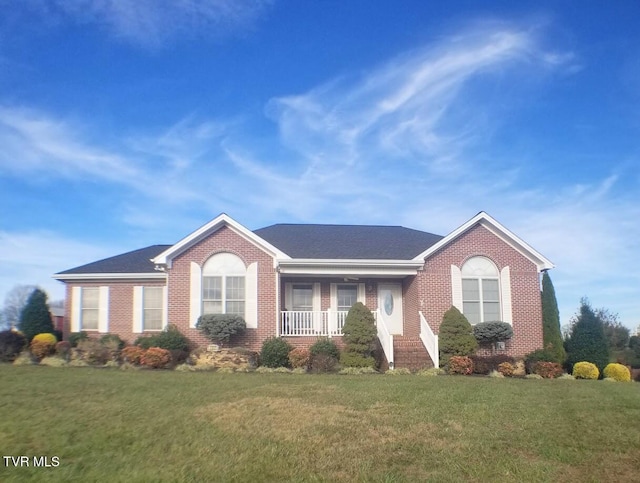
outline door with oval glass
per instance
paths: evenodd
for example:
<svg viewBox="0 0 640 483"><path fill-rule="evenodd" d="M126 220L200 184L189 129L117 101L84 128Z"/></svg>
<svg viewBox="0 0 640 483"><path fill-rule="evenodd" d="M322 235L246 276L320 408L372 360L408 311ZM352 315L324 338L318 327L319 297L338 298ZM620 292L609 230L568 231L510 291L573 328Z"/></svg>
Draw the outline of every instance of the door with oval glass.
<svg viewBox="0 0 640 483"><path fill-rule="evenodd" d="M402 291L402 285L399 283L382 283L378 285L378 306L382 313L388 329L392 335L403 335L403 314Z"/></svg>

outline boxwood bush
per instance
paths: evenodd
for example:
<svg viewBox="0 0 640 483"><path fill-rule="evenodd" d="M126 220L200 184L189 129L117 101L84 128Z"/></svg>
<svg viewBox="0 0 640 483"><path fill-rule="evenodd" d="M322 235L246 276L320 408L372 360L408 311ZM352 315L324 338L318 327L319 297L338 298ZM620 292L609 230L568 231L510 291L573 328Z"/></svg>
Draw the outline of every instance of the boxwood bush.
<svg viewBox="0 0 640 483"><path fill-rule="evenodd" d="M272 368L281 367L289 367L290 363L288 355L293 348L286 340L280 337L270 337L263 342L260 354L260 364L263 366Z"/></svg>
<svg viewBox="0 0 640 483"><path fill-rule="evenodd" d="M625 366L621 364L617 363L609 363L604 369L603 373L604 377L613 379L620 382L631 382L631 375L629 369Z"/></svg>
<svg viewBox="0 0 640 483"><path fill-rule="evenodd" d="M176 326L171 324L164 330L156 334L149 336L141 336L133 343L145 349L156 347L173 351L189 351L189 340L178 330Z"/></svg>
<svg viewBox="0 0 640 483"><path fill-rule="evenodd" d="M590 362L584 361L574 363L572 375L578 379L590 379L594 380L598 379L600 374L599 370L596 365Z"/></svg>
<svg viewBox="0 0 640 483"><path fill-rule="evenodd" d="M246 323L244 319L238 315L226 314L206 314L199 317L196 326L208 339L217 344L222 345L228 343L233 336L241 334L246 330Z"/></svg>
<svg viewBox="0 0 640 483"><path fill-rule="evenodd" d="M340 356L340 351L338 347L335 342L331 339L324 337L320 337L310 348L310 353L312 357L319 355L326 355L338 360Z"/></svg>

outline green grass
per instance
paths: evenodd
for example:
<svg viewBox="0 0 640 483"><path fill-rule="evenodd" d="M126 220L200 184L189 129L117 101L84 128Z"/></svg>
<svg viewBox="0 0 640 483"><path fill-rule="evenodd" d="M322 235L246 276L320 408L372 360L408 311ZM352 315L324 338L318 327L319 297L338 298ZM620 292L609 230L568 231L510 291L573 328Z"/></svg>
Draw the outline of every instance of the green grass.
<svg viewBox="0 0 640 483"><path fill-rule="evenodd" d="M640 384L591 381L529 380L452 377L181 373L166 371L127 371L81 368L16 367L0 364L0 455L57 456L61 464L56 468L13 468L0 461L0 481L130 481L551 481L640 481Z"/></svg>

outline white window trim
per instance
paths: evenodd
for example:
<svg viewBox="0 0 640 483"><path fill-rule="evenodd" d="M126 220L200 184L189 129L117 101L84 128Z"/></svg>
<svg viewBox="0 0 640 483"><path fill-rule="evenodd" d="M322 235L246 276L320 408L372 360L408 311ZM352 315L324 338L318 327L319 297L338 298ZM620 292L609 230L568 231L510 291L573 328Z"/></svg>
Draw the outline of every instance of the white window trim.
<svg viewBox="0 0 640 483"><path fill-rule="evenodd" d="M493 321L495 320L485 320L484 307L484 303L498 303L498 313L502 315L501 279L497 276L462 276L462 281L467 280L478 280L479 300L465 301L463 295L463 308L465 302L479 303L479 312L480 318L479 323ZM485 301L483 293L483 280L490 280L498 282L498 301ZM472 323L471 325L476 325Z"/></svg>
<svg viewBox="0 0 640 483"><path fill-rule="evenodd" d="M357 291L357 297L356 301L362 303L366 306L366 290L365 283L343 282L336 283L330 283L330 306L332 311L338 311L338 285L344 285L355 286Z"/></svg>
<svg viewBox="0 0 640 483"><path fill-rule="evenodd" d="M133 286L133 333L159 332L167 328L168 303L167 296L169 294L166 286L159 287L157 286ZM162 288L162 323L160 329L144 329L144 290L148 288Z"/></svg>
<svg viewBox="0 0 640 483"><path fill-rule="evenodd" d="M108 333L109 329L109 286L89 287L82 287L76 286L72 288L71 328L71 332L78 332L82 331L104 333ZM87 288L91 289L98 288L98 325L97 329L88 329L83 327L82 322L82 291Z"/></svg>

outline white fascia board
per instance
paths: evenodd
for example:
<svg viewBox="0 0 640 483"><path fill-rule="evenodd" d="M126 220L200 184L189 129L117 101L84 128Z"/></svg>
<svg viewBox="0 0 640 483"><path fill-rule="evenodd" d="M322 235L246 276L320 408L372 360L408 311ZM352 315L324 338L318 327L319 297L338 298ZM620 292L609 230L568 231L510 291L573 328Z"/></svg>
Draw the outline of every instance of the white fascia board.
<svg viewBox="0 0 640 483"><path fill-rule="evenodd" d="M154 264L170 266L172 258L173 258L204 238L225 226L229 227L248 241L262 249L274 257L285 259L290 257L227 215L223 213L217 217L190 234L151 260Z"/></svg>
<svg viewBox="0 0 640 483"><path fill-rule="evenodd" d="M555 266L552 262L537 251L485 212L481 212L462 225L438 242L414 258L415 261L424 260L444 247L476 225L479 224L491 232L524 256L536 264L539 271L551 269Z"/></svg>
<svg viewBox="0 0 640 483"><path fill-rule="evenodd" d="M321 259L289 259L285 260L278 260L278 270L281 274L332 275L342 276L349 275L394 276L405 276L417 274L418 270L422 269L424 262L411 260L373 260Z"/></svg>
<svg viewBox="0 0 640 483"><path fill-rule="evenodd" d="M147 280L151 279L156 280L162 280L166 279L166 273L160 272L156 273L96 273L74 274L54 274L52 278L62 281L94 280L112 280L116 279L121 280Z"/></svg>

